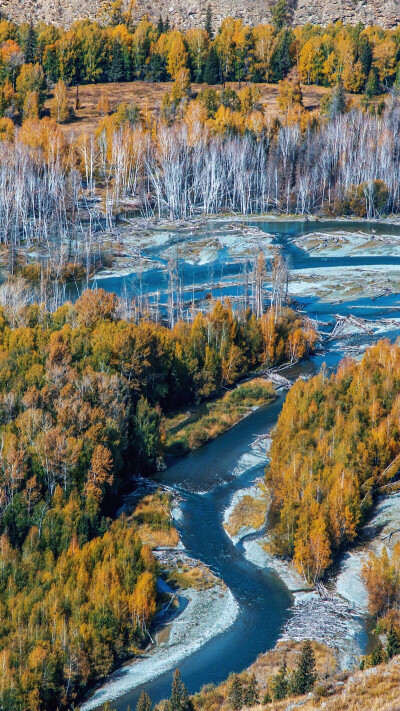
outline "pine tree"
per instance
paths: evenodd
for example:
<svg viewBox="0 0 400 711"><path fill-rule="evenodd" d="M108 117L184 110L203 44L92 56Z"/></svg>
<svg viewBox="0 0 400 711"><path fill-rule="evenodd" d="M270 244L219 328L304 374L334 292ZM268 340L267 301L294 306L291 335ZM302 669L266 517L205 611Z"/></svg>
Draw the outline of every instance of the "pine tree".
<svg viewBox="0 0 400 711"><path fill-rule="evenodd" d="M244 702L246 706L253 706L258 703L259 699L259 693L257 681L254 672L251 677L247 688L244 695Z"/></svg>
<svg viewBox="0 0 400 711"><path fill-rule="evenodd" d="M272 13L272 22L277 32L281 30L288 24L290 15L289 16L289 11L288 4L286 0L277 0L277 2L273 5L271 9Z"/></svg>
<svg viewBox="0 0 400 711"><path fill-rule="evenodd" d="M272 687L273 696L274 700L280 700L284 699L287 695L288 691L288 687L287 668L286 661L284 661L280 668L278 672L273 678L271 683Z"/></svg>
<svg viewBox="0 0 400 711"><path fill-rule="evenodd" d="M142 691L139 698L138 703L137 701L136 711L151 711L152 707L151 700L148 694L144 691Z"/></svg>
<svg viewBox="0 0 400 711"><path fill-rule="evenodd" d="M265 705L272 702L272 697L268 689L267 689L263 697L262 703Z"/></svg>
<svg viewBox="0 0 400 711"><path fill-rule="evenodd" d="M207 6L205 24L204 28L205 30L208 34L211 39L212 37L212 13L211 6L209 3Z"/></svg>
<svg viewBox="0 0 400 711"><path fill-rule="evenodd" d="M307 639L302 646L300 659L294 675L293 684L293 692L300 695L306 693L312 689L316 680L315 663L315 656L311 644Z"/></svg>
<svg viewBox="0 0 400 711"><path fill-rule="evenodd" d="M346 96L344 89L343 83L340 78L338 82L332 91L329 103L328 115L331 120L337 116L345 113L347 105Z"/></svg>
<svg viewBox="0 0 400 711"><path fill-rule="evenodd" d="M159 38L160 36L160 35L164 33L164 24L161 14L160 16L157 25L157 34Z"/></svg>
<svg viewBox="0 0 400 711"><path fill-rule="evenodd" d="M108 80L111 82L117 82L121 81L124 77L124 60L122 51L121 46L117 39L113 41L111 55L111 62L107 74Z"/></svg>
<svg viewBox="0 0 400 711"><path fill-rule="evenodd" d="M185 684L182 682L179 670L178 668L174 673L171 691L171 695L167 705L168 711L194 711L193 704ZM151 707L150 705L150 709L141 709L138 711L150 711Z"/></svg>
<svg viewBox="0 0 400 711"><path fill-rule="evenodd" d="M0 88L0 117L3 117L6 109L7 108L7 104L4 93L3 88Z"/></svg>
<svg viewBox="0 0 400 711"><path fill-rule="evenodd" d="M146 79L153 82L159 82L166 81L167 79L166 63L165 58L156 52L153 52L150 56L146 72Z"/></svg>
<svg viewBox="0 0 400 711"><path fill-rule="evenodd" d="M218 56L216 51L213 45L211 45L207 58L204 71L204 82L210 85L214 85L219 83L220 77L220 69Z"/></svg>
<svg viewBox="0 0 400 711"><path fill-rule="evenodd" d="M373 66L369 74L365 89L365 96L369 99L376 96L380 93L380 89L378 73L376 68Z"/></svg>
<svg viewBox="0 0 400 711"><path fill-rule="evenodd" d="M243 704L243 688L242 683L240 679L237 674L232 674L230 682L228 695L228 699L233 710L234 711L238 711L242 708Z"/></svg>
<svg viewBox="0 0 400 711"><path fill-rule="evenodd" d="M396 655L400 654L400 635L392 624L387 635L387 641L386 652L389 659Z"/></svg>
<svg viewBox="0 0 400 711"><path fill-rule="evenodd" d="M373 651L370 656L370 658L372 666L375 666L381 664L385 659L385 652L383 648L383 646L381 642L379 642L377 646Z"/></svg>
<svg viewBox="0 0 400 711"><path fill-rule="evenodd" d="M193 703L190 697L187 689L185 685L182 683L182 690L181 707L181 711L194 711L194 708Z"/></svg>
<svg viewBox="0 0 400 711"><path fill-rule="evenodd" d="M360 42L359 49L359 59L361 63L363 73L368 77L372 65L373 55L371 45L367 37L362 37Z"/></svg>
<svg viewBox="0 0 400 711"><path fill-rule="evenodd" d="M184 690L179 669L176 669L174 673L171 691L171 696L169 701L169 705L170 711L181 711Z"/></svg>
<svg viewBox="0 0 400 711"><path fill-rule="evenodd" d="M276 40L276 44L273 56L271 62L271 66L274 80L278 81L284 78L289 71L292 65L292 61L290 53L290 48L293 42L294 36L291 30L284 28L278 33Z"/></svg>
<svg viewBox="0 0 400 711"><path fill-rule="evenodd" d="M25 63L34 63L36 56L36 44L37 44L35 31L31 22L29 26L24 48L24 53Z"/></svg>

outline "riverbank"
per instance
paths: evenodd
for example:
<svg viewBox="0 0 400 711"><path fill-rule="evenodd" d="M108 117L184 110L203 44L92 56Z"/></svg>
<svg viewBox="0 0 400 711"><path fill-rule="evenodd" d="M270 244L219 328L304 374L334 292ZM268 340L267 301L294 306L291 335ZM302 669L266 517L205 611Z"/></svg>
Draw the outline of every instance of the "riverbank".
<svg viewBox="0 0 400 711"><path fill-rule="evenodd" d="M192 452L180 464L172 463L170 472L161 473L159 480L184 492L182 527L181 535L186 548L218 570L234 593L243 611L239 618L251 624L251 638L243 642L244 629L237 624L229 635L230 652L217 637L211 648L218 653L225 679L233 668L232 647L236 652L237 668L246 669L261 650L276 645L276 631L281 638L286 634L299 639L310 636L310 625L304 627L303 622L313 621L316 635L329 635L331 645L343 659L343 666L354 664L358 654L364 653L363 612L349 600L347 605L337 590L331 588L325 598L310 590L304 591L303 579L282 561L273 561L257 542L242 536L233 555L231 541L221 529L222 514L238 485L230 483L240 478L242 489L248 488L252 480L248 473L251 468L264 466L265 458L262 452L251 448L250 443L261 432L265 433L272 420L273 425L279 413L278 401L269 408L273 415L263 414L264 422L259 422L257 413L251 414L243 423L205 447ZM318 265L316 256L304 264L305 251L299 246L292 249L292 242L286 232L278 237L284 256L291 260L292 271L304 282L304 288L298 292L306 302L303 307L309 316L329 321L351 309L357 309L357 317L369 319L373 308L374 328L362 333L344 333L345 341L326 342L326 351L300 370L312 375L326 359L328 368L333 368L349 347L360 348L360 342L369 344L376 334L375 322L387 330L392 326L380 317L386 315L385 309L396 309L391 299L374 300L383 292L378 288L382 274L377 270L367 289L372 298L354 302L357 297L363 294L365 270L359 266L362 256L356 244L347 250L352 253L333 260L324 254ZM206 652L190 658L184 669L189 691L197 690L205 681L202 675ZM342 289L337 277L338 266L342 267L345 260L353 259L357 269L357 288L355 292L346 283ZM268 577L272 568L293 592L293 601L289 611L291 627L286 619L287 603L283 586L273 574ZM161 679L158 685L149 685L148 690L153 700L161 698L167 683ZM203 288L211 281L209 271L195 271L195 278L204 279ZM319 292L321 284L332 292L327 299L314 298ZM218 682L223 678L220 670L215 675L208 669L208 681ZM224 277L233 264L227 259L223 262ZM192 270L184 274L189 286L194 282ZM349 260L347 272L349 279L355 275ZM258 565L254 578L249 561ZM326 271L326 285L321 271L314 272L314 267ZM397 257L394 261L394 272L399 265ZM242 653L245 646L250 647L250 653ZM279 594L285 601L279 608ZM222 485L230 489L225 496ZM254 613L250 603L256 600ZM263 640L251 646L257 637ZM132 693L132 707L137 701ZM377 264L382 267L382 255ZM246 591L242 581L246 576ZM272 226L265 225L266 230L272 230ZM226 540L225 548L220 533ZM242 556L242 546L247 556ZM276 219L277 231L280 221Z"/></svg>
<svg viewBox="0 0 400 711"><path fill-rule="evenodd" d="M280 634L279 641L302 641L308 639L325 644L333 650L339 668L345 670L355 667L362 653L362 634L364 623L364 613L353 605L351 600L347 600L336 591L331 591L322 586L313 589L295 569L292 563L275 557L266 552L265 547L268 542L268 536L264 536L259 539L244 541L245 557L260 569L273 569L293 594L293 603L290 609L291 615Z"/></svg>
<svg viewBox="0 0 400 711"><path fill-rule="evenodd" d="M340 565L334 584L335 591L362 613L367 613L368 607L368 595L362 577L362 568L371 553L379 555L385 546L390 553L394 546L400 539L400 491L397 492L380 498L377 502L371 517L364 527L358 538L360 542L345 554Z"/></svg>
<svg viewBox="0 0 400 711"><path fill-rule="evenodd" d="M368 604L368 595L362 576L362 569L371 553L379 555L384 547L390 552L399 540L400 534L400 491L379 498L370 519L358 535L358 544L342 555L336 571L327 576L326 586L318 586L317 590L311 590L289 561L284 561L268 554L265 549L268 539L268 535L243 542L246 558L260 568L273 569L293 593L294 601L291 610L292 616L284 628L280 637L281 641L309 639L322 642L334 650L340 669L351 669L357 665L360 657L364 653L363 644L365 621L369 617Z"/></svg>
<svg viewBox="0 0 400 711"><path fill-rule="evenodd" d="M250 381L238 385L235 389L208 403L204 403L199 410L200 416L196 419L194 413L189 413L183 420L177 416L170 418L164 418L164 425L166 432L166 453L180 456L194 450L219 436L238 423L245 417L249 415L254 409L271 402L276 398L276 391L271 382L259 378L255 378Z"/></svg>
<svg viewBox="0 0 400 711"><path fill-rule="evenodd" d="M175 669L183 659L193 653L211 639L229 628L239 614L239 607L231 591L210 571L213 582L209 587L180 589L176 590L164 583L163 591L177 597L179 614L164 625L160 617L156 629L151 632L155 642L145 652L143 656L128 663L109 677L100 688L96 689L90 698L80 706L81 711L97 709L107 701L112 701L127 692L159 676L168 670ZM176 556L179 557L180 565L189 567L194 565L204 568L204 564L194 560L182 551L174 551L170 550L167 557L176 562Z"/></svg>

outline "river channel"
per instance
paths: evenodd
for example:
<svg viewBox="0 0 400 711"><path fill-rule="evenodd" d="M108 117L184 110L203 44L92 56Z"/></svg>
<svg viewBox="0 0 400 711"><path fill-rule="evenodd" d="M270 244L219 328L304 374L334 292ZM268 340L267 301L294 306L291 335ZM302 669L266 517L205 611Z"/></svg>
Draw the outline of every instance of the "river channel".
<svg viewBox="0 0 400 711"><path fill-rule="evenodd" d="M235 493L263 475L266 459L252 457L251 445L256 435L268 432L275 425L286 394L282 392L272 404L261 408L219 438L171 464L166 470L157 474L158 481L177 488L182 498L179 529L183 545L188 554L204 562L225 582L239 605L239 614L227 630L209 641L179 664L182 677L190 692L196 692L207 682L219 683L231 672L239 672L251 664L259 654L274 646L290 614L292 595L274 571L257 567L245 558L243 544L234 545L223 529L223 513ZM246 223L265 233L270 248L277 247L287 260L291 276L289 290L301 310L320 323L320 330L327 334L322 351L309 360L287 369L284 374L291 379L316 373L324 363L332 370L346 354L357 355L369 344L382 337L397 338L400 318L400 227L383 223L271 221L258 220ZM186 283L196 284L197 293L208 288L210 267L214 274L221 272L219 296L228 296L240 292L239 276L242 272L243 258L235 260L225 243L211 254L206 263L183 263ZM170 694L172 670L112 701L112 707L124 711L128 704L134 709L141 689L145 688L154 703ZM98 285L118 293L137 289L137 273L100 279ZM369 328L351 328L338 339L327 340L339 316L352 315L364 320ZM142 290L154 291L156 282L161 293L168 281L160 266L149 269L140 276ZM154 245L149 252L159 261L164 258ZM185 234L175 237L175 243L184 244ZM222 283L228 274L229 282L225 290ZM218 224L218 232L223 233L223 225ZM231 285L237 275L238 285ZM308 235L317 235L309 242Z"/></svg>

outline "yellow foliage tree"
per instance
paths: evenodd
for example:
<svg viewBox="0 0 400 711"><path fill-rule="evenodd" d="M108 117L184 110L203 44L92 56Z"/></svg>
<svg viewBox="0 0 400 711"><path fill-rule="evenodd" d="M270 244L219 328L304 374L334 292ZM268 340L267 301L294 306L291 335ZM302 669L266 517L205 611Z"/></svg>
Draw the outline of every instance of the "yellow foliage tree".
<svg viewBox="0 0 400 711"><path fill-rule="evenodd" d="M60 79L55 86L53 92L53 98L50 104L50 112L51 118L55 120L58 124L67 122L70 117L71 109L65 83Z"/></svg>
<svg viewBox="0 0 400 711"><path fill-rule="evenodd" d="M182 34L178 31L173 31L169 39L169 45L167 65L167 69L172 79L176 79L179 70L187 66L188 54L184 44Z"/></svg>

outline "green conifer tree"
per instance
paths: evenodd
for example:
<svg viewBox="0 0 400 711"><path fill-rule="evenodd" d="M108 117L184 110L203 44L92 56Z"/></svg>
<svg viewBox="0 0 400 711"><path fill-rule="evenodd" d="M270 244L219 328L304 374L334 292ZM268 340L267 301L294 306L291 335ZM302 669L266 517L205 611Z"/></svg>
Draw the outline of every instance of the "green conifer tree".
<svg viewBox="0 0 400 711"><path fill-rule="evenodd" d="M288 691L287 667L285 659L278 672L273 678L271 683L273 696L273 700L280 700L284 699L287 695Z"/></svg>
<svg viewBox="0 0 400 711"><path fill-rule="evenodd" d="M33 27L32 22L30 22L25 42L23 47L24 53L25 63L34 63L36 58L36 43L37 45L36 35L35 31Z"/></svg>
<svg viewBox="0 0 400 711"><path fill-rule="evenodd" d="M293 680L293 692L300 695L306 693L312 689L316 680L315 661L315 657L311 643L307 640L302 644L301 654Z"/></svg>
<svg viewBox="0 0 400 711"><path fill-rule="evenodd" d="M385 652L382 643L381 644L380 640L378 644L371 654L369 658L371 662L371 665L374 666L381 664L385 659Z"/></svg>
<svg viewBox="0 0 400 711"><path fill-rule="evenodd" d="M194 708L193 703L190 697L187 689L185 685L182 683L182 692L181 707L181 711L194 711Z"/></svg>
<svg viewBox="0 0 400 711"><path fill-rule="evenodd" d="M242 708L243 704L243 686L241 681L237 674L232 674L231 677L229 686L228 697L229 702L233 711L238 711Z"/></svg>
<svg viewBox="0 0 400 711"><path fill-rule="evenodd" d="M284 78L289 71L293 63L290 53L290 47L292 44L294 37L293 33L290 29L284 28L277 34L275 49L271 61L271 65L273 73L274 81L278 81Z"/></svg>
<svg viewBox="0 0 400 711"><path fill-rule="evenodd" d="M181 711L182 702L183 696L183 685L179 669L176 669L174 673L171 691L171 696L169 701L169 705L170 711Z"/></svg>
<svg viewBox="0 0 400 711"><path fill-rule="evenodd" d="M334 119L336 116L341 115L346 112L347 104L346 96L342 80L340 77L338 82L332 90L329 101L328 110L328 114L330 119Z"/></svg>
<svg viewBox="0 0 400 711"><path fill-rule="evenodd" d="M387 641L386 652L389 659L396 655L400 654L400 635L392 624L387 635Z"/></svg>
<svg viewBox="0 0 400 711"><path fill-rule="evenodd" d="M158 38L164 31L164 24L161 14L160 16L157 25L157 32Z"/></svg>
<svg viewBox="0 0 400 711"><path fill-rule="evenodd" d="M124 60L122 51L121 46L118 40L114 40L112 44L111 55L111 60L107 74L109 82L117 82L121 81L124 77Z"/></svg>
<svg viewBox="0 0 400 711"><path fill-rule="evenodd" d="M210 38L212 38L212 13L211 6L209 3L207 6L206 14L205 25L204 27Z"/></svg>
<svg viewBox="0 0 400 711"><path fill-rule="evenodd" d="M244 702L246 706L253 706L258 703L259 699L259 691L257 682L254 672L250 678L249 683L245 691L244 696Z"/></svg>
<svg viewBox="0 0 400 711"><path fill-rule="evenodd" d="M138 700L136 708L136 711L151 711L152 707L151 699L150 698L148 694L144 691L142 691Z"/></svg>
<svg viewBox="0 0 400 711"><path fill-rule="evenodd" d="M380 93L380 87L378 73L375 67L372 68L369 74L365 89L365 96L369 99L376 96Z"/></svg>
<svg viewBox="0 0 400 711"><path fill-rule="evenodd" d="M212 85L218 84L220 80L220 69L218 56L216 51L213 45L211 45L206 61L203 78L205 83Z"/></svg>
<svg viewBox="0 0 400 711"><path fill-rule="evenodd" d="M268 689L267 689L263 697L262 703L265 705L272 702L272 697Z"/></svg>
<svg viewBox="0 0 400 711"><path fill-rule="evenodd" d="M272 15L272 22L277 32L283 29L289 23L290 15L287 0L277 0L277 2L273 5L271 9Z"/></svg>
<svg viewBox="0 0 400 711"><path fill-rule="evenodd" d="M360 62L361 62L362 70L366 77L368 77L370 72L373 58L372 49L371 44L367 37L362 37L360 41L358 53Z"/></svg>

